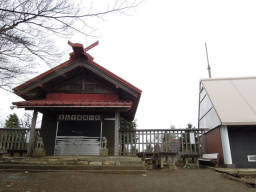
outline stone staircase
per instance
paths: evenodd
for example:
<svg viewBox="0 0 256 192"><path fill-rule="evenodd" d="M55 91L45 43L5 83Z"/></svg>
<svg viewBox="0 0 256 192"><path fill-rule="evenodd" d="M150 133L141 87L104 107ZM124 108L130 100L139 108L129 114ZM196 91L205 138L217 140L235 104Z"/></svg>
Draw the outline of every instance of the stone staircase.
<svg viewBox="0 0 256 192"><path fill-rule="evenodd" d="M46 157L3 157L0 161L0 171L28 171L32 172L47 171L83 171L94 172L115 173L145 173L146 171L144 164L140 158L136 157L112 156L103 157L97 156L50 156Z"/></svg>

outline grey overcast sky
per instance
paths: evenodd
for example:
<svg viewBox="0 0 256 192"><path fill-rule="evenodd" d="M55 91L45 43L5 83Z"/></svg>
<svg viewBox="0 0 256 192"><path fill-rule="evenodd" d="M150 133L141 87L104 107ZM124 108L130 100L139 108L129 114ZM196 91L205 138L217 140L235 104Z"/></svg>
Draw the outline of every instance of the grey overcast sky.
<svg viewBox="0 0 256 192"><path fill-rule="evenodd" d="M136 117L139 128L170 128L171 124L178 128L185 127L187 123L191 123L197 127L199 80L208 77L204 43L207 42L213 78L224 77L256 76L256 2L252 0L175 0L144 0L142 4L128 15L113 15L91 24L98 28L97 38L86 37L76 34L69 40L73 42L81 43L85 46L99 40L99 45L88 52L95 58L95 61L139 88L143 91ZM2 118L12 112L23 113L22 109L10 111L9 107L12 101L21 100L13 94L1 91L1 114ZM60 60L58 64L66 60L71 49L67 44L67 39L63 39L57 43L60 48L65 47L67 51L64 59ZM45 66L39 72L47 69Z"/></svg>

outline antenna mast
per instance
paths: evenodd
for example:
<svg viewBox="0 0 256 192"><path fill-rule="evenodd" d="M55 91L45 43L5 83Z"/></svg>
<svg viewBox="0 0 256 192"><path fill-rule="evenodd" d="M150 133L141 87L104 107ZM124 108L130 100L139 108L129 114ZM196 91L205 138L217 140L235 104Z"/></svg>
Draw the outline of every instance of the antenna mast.
<svg viewBox="0 0 256 192"><path fill-rule="evenodd" d="M207 67L209 78L211 78L211 68L209 62L208 54L207 45L205 41L205 47L207 60L208 68Z"/></svg>

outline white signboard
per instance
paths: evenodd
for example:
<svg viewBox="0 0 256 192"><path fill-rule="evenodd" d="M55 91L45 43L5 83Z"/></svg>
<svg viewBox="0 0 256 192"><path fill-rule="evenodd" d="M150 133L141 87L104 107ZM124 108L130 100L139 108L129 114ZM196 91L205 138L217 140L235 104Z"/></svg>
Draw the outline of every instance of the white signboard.
<svg viewBox="0 0 256 192"><path fill-rule="evenodd" d="M58 120L63 121L97 121L101 120L101 119L100 115L88 115L78 114L80 115L75 114L69 115L71 114L59 114L58 116Z"/></svg>
<svg viewBox="0 0 256 192"><path fill-rule="evenodd" d="M195 144L195 137L194 133L191 132L189 133L190 137L190 144Z"/></svg>

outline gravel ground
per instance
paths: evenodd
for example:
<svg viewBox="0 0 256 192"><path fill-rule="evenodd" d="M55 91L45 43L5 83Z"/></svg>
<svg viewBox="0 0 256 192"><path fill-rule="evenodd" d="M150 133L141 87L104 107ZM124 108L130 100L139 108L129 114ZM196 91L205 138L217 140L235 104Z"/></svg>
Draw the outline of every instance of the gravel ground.
<svg viewBox="0 0 256 192"><path fill-rule="evenodd" d="M47 172L31 173L19 172L15 173L7 172L0 172L0 192L63 192L68 191L73 192L113 192L117 191L124 192L171 192L173 191L178 192L211 192L256 192L256 188L253 188L241 183L224 178L221 174L209 169L179 169L174 171L162 170L158 170L148 171L147 174L109 174L99 173L77 172Z"/></svg>

